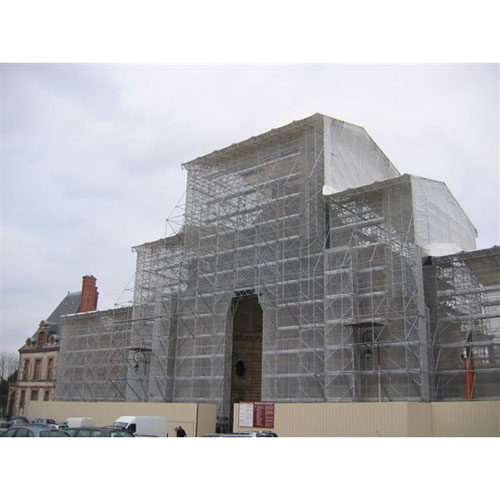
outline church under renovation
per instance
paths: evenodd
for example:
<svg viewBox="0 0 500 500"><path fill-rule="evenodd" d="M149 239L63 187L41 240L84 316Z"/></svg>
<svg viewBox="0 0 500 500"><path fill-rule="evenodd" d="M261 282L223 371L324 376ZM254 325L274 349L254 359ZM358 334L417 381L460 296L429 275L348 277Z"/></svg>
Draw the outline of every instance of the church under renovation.
<svg viewBox="0 0 500 500"><path fill-rule="evenodd" d="M476 250L476 229L445 184L430 179L400 174L363 128L318 114L186 162L187 186L183 221L176 234L134 247L137 257L133 302L113 309L66 315L62 321L56 400L69 401L217 402L219 422L230 422L233 403L243 401L306 402L355 402L474 400L500 399L500 247Z"/></svg>

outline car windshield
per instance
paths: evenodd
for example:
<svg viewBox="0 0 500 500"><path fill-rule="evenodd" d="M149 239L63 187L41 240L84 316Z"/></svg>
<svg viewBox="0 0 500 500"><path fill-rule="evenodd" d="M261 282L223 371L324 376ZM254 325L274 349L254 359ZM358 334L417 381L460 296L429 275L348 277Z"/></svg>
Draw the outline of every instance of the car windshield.
<svg viewBox="0 0 500 500"><path fill-rule="evenodd" d="M112 425L112 427L124 428L123 429L127 427L127 423L125 422L114 422Z"/></svg>
<svg viewBox="0 0 500 500"><path fill-rule="evenodd" d="M17 429L15 428L11 428L1 435L1 437L13 437L15 434Z"/></svg>
<svg viewBox="0 0 500 500"><path fill-rule="evenodd" d="M133 435L127 432L121 431L111 431L109 435L111 436L109 437L134 437Z"/></svg>
<svg viewBox="0 0 500 500"><path fill-rule="evenodd" d="M49 430L45 431L40 431L40 434L39 432L40 437L67 437L67 435L65 433L56 431L54 430Z"/></svg>

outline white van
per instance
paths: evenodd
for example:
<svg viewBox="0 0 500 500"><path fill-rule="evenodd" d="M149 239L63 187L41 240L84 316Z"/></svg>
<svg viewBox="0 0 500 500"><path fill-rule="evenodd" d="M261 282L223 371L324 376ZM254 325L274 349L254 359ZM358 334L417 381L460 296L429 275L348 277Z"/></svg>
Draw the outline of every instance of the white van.
<svg viewBox="0 0 500 500"><path fill-rule="evenodd" d="M151 436L166 437L168 424L165 417L153 416L121 416L112 424L114 427L118 427L126 429L136 435L141 436L139 435Z"/></svg>
<svg viewBox="0 0 500 500"><path fill-rule="evenodd" d="M59 428L73 428L86 427L88 426L93 427L94 425L94 421L92 417L73 417L66 419L63 424L60 425Z"/></svg>

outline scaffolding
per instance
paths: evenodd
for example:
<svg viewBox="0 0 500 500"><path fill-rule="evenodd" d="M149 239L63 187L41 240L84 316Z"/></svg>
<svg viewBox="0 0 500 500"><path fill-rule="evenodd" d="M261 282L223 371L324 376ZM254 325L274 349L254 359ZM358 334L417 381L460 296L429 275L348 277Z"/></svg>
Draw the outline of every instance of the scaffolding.
<svg viewBox="0 0 500 500"><path fill-rule="evenodd" d="M325 368L327 400L334 401L420 401L429 399L429 383L427 337L420 250L414 242L413 208L410 178L403 176L397 179L345 191L328 197L330 227L329 246L325 251Z"/></svg>
<svg viewBox="0 0 500 500"><path fill-rule="evenodd" d="M220 427L230 426L233 403L247 398L279 402L406 401L463 398L453 384L460 378L460 367L445 361L457 357L448 351L468 347L467 356L475 359L474 394L478 397L499 398L499 375L498 259L465 258L468 252L447 258L432 258L432 265L422 266L423 247L456 240L466 246L474 242L475 229L443 183L400 175L361 128L316 115L185 163L187 190L179 213L167 220L168 232L163 239L133 247L138 257L132 299L109 311L69 317L62 343L57 399L193 402L217 403ZM101 353L93 346L102 342Z"/></svg>
<svg viewBox="0 0 500 500"><path fill-rule="evenodd" d="M82 313L64 316L62 320L62 330L66 333L61 336L60 354L57 369L57 380L55 396L56 400L71 401L85 400L90 401L122 401L125 387L116 384L117 380L124 380L125 376L124 367L116 362L116 350L114 346L118 342L124 342L123 338L127 336L127 332L117 331L116 324L125 325L131 311L131 307L120 307L111 310Z"/></svg>
<svg viewBox="0 0 500 500"><path fill-rule="evenodd" d="M500 247L493 248L428 259L424 267L426 280L426 293L430 299L430 307L434 384L433 400L500 399Z"/></svg>
<svg viewBox="0 0 500 500"><path fill-rule="evenodd" d="M176 354L171 340L175 336L168 333L175 328L175 313L176 295L181 279L183 253L183 234L176 235L132 248L137 255L135 279L132 301L118 302L113 309L65 316L63 325L66 332L61 343L61 353L56 396L58 400L129 401L167 401L171 398L172 386L172 375L167 361Z"/></svg>
<svg viewBox="0 0 500 500"><path fill-rule="evenodd" d="M188 175L184 237L187 283L177 301L177 321L175 373L173 401L205 401L218 403L220 420L230 419L231 403L232 304L235 297L256 296L263 312L262 325L262 398L277 401L324 401L323 380L323 251L325 236L325 210L321 194L323 183L323 146L322 123L313 122L307 127L292 128L267 140L253 143L185 164Z"/></svg>

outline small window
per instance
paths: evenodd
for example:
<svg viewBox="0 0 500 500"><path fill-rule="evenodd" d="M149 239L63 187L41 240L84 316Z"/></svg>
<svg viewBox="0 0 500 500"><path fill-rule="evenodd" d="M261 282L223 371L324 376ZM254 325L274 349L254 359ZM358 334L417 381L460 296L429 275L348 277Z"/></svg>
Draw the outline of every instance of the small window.
<svg viewBox="0 0 500 500"><path fill-rule="evenodd" d="M47 380L52 380L53 376L53 358L49 358L48 360L47 371Z"/></svg>
<svg viewBox="0 0 500 500"><path fill-rule="evenodd" d="M37 401L38 399L38 390L32 390L31 393L31 401Z"/></svg>
<svg viewBox="0 0 500 500"><path fill-rule="evenodd" d="M243 377L246 371L246 367L244 362L242 360L238 360L240 361L237 361L235 368L236 375L239 377Z"/></svg>
<svg viewBox="0 0 500 500"><path fill-rule="evenodd" d="M20 408L24 408L25 404L26 395L26 391L22 389L20 399L20 405L19 403Z"/></svg>
<svg viewBox="0 0 500 500"><path fill-rule="evenodd" d="M25 381L30 380L31 372L30 374L31 367L30 362L29 360L25 360L22 375L20 379Z"/></svg>
<svg viewBox="0 0 500 500"><path fill-rule="evenodd" d="M40 380L41 378L41 364L42 360L41 359L37 359L35 360L34 371L34 380Z"/></svg>
<svg viewBox="0 0 500 500"><path fill-rule="evenodd" d="M47 389L44 393L44 401L49 401L50 397L50 391L48 390ZM48 421L50 422L48 423L54 423L52 422Z"/></svg>

